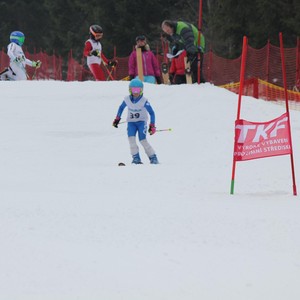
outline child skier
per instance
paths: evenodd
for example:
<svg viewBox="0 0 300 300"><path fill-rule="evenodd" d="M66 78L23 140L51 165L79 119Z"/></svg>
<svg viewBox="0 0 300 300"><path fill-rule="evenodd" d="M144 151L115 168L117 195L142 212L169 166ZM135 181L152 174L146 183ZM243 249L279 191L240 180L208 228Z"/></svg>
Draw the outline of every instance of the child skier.
<svg viewBox="0 0 300 300"><path fill-rule="evenodd" d="M150 116L150 123L148 132L151 135L155 134L156 130L155 123L155 113L147 99L143 95L143 84L141 80L135 78L130 81L129 87L129 91L130 95L125 97L124 101L123 101L118 110L116 118L113 122L113 126L117 128L121 118L122 113L126 106L128 107L127 122L128 126L127 131L131 154L133 158L132 163L135 164L142 164L142 162L139 154L139 150L138 146L136 142L136 134L138 133L139 140L149 158L151 164L159 164L158 160L154 150L146 139L148 112Z"/></svg>
<svg viewBox="0 0 300 300"><path fill-rule="evenodd" d="M103 36L103 31L101 26L97 25L92 25L89 29L90 38L85 42L85 46L83 52L84 55L87 59L87 64L96 81L106 81L105 76L101 66L102 61L106 67L106 65L113 67L117 66L117 61L113 60L109 61L105 56L102 51L102 46L100 41Z"/></svg>
<svg viewBox="0 0 300 300"><path fill-rule="evenodd" d="M41 61L32 61L26 58L24 53L22 49L22 46L25 40L25 37L23 33L19 31L15 31L11 33L10 38L11 43L7 47L8 51L6 52L10 59L10 63L9 67L4 70L4 71L0 73L0 80L27 80L26 64L27 65L37 68L41 66Z"/></svg>

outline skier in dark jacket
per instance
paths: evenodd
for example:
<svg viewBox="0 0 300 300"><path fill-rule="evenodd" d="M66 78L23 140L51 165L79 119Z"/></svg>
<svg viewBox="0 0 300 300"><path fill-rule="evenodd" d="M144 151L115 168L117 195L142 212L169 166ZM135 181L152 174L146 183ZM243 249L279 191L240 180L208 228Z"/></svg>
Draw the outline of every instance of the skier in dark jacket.
<svg viewBox="0 0 300 300"><path fill-rule="evenodd" d="M201 68L200 72L202 69L203 55L205 48L205 39L203 34L201 33L200 45L198 48L198 38L199 32L197 28L193 25L187 22L166 20L162 22L161 28L167 35L167 39L171 42L172 48L172 55L176 54L178 51L183 49L186 50L188 60L191 64L192 75L193 83L197 81L197 67L198 63L197 56L200 51ZM201 72L200 79L201 77L201 82L205 82L203 76Z"/></svg>

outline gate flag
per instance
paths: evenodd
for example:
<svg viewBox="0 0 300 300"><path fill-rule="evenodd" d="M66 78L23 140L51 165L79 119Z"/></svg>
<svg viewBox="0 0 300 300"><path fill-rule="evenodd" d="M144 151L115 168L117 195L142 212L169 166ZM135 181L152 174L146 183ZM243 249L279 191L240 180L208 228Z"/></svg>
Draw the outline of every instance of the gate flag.
<svg viewBox="0 0 300 300"><path fill-rule="evenodd" d="M286 113L277 118L267 122L251 122L241 119L235 121L235 133L234 156L234 161L242 161L266 157L274 156L291 154L292 150L289 131L289 125L288 114Z"/></svg>
<svg viewBox="0 0 300 300"><path fill-rule="evenodd" d="M286 112L276 119L266 122L251 122L240 119L240 116L245 75L248 41L245 35L243 39L243 46L240 76L240 85L238 102L237 117L235 123L235 132L233 158L230 194L234 193L236 162L250 160L259 158L283 155L290 155L293 186L293 193L296 197L297 192L293 156L292 142L290 120L288 98L286 76L286 71L284 57L284 53L282 33L279 33L282 70L282 75L284 83L285 96Z"/></svg>

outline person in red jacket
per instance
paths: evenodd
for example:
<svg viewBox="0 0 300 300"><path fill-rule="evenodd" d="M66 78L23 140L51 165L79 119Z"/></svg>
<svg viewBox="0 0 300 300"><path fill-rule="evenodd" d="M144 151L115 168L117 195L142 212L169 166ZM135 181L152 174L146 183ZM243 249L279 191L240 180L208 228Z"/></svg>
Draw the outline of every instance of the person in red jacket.
<svg viewBox="0 0 300 300"><path fill-rule="evenodd" d="M184 51L177 57L172 58L170 67L169 72L169 79L171 84L185 84L186 82L185 66L184 61L184 57L186 57L186 51Z"/></svg>
<svg viewBox="0 0 300 300"><path fill-rule="evenodd" d="M117 62L113 60L109 61L105 56L102 51L102 46L100 42L100 38L101 40L103 36L103 31L101 26L97 25L92 25L89 29L90 37L85 43L85 45L83 53L84 55L87 59L87 64L94 77L96 81L106 81L105 76L101 66L102 60L105 65L108 65L113 67L116 66Z"/></svg>

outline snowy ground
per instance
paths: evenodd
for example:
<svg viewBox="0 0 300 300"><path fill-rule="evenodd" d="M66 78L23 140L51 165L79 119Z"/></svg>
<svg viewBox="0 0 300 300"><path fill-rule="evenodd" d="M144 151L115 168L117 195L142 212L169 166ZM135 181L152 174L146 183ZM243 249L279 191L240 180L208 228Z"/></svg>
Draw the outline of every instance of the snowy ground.
<svg viewBox="0 0 300 300"><path fill-rule="evenodd" d="M156 112L157 129L173 128L171 132L160 132L147 138L156 151L161 165L150 165L141 148L144 165L132 166L124 123L117 129L111 126L118 107L128 91L128 82L29 82L1 82L0 111L0 299L11 300L189 300L267 300L298 300L300 296L300 198L292 195L291 165L289 156L284 156L237 163L235 195L229 195L232 161L234 121L237 113L237 95L209 84L188 86L160 86L146 84L144 91ZM282 114L286 108L245 96L243 100L241 117L251 121L268 121ZM300 152L300 111L291 111L291 117L296 177L299 186ZM118 162L125 162L127 167L117 167Z"/></svg>

